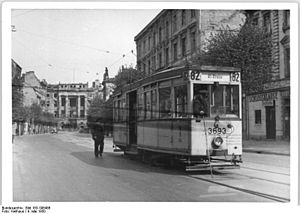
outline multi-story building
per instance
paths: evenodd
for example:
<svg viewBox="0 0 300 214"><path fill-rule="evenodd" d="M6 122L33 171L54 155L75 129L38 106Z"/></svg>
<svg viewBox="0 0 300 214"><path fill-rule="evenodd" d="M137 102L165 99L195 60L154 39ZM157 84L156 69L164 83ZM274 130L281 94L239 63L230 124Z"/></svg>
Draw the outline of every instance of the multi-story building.
<svg viewBox="0 0 300 214"><path fill-rule="evenodd" d="M86 124L86 120L88 105L88 94L94 90L89 88L87 83L70 83L66 84L60 83L58 84L52 84L47 86L47 105L49 112L55 115L55 117L59 118L60 125L64 126L65 125L74 127L85 126Z"/></svg>
<svg viewBox="0 0 300 214"><path fill-rule="evenodd" d="M222 28L226 28L232 30L237 30L244 24L246 16L241 11L233 10L162 10L135 38L137 50L137 66L138 70L142 71L144 75L148 75L170 67L183 65L187 63L201 51L205 50L208 38Z"/></svg>
<svg viewBox="0 0 300 214"><path fill-rule="evenodd" d="M246 95L245 113L244 116L244 133L251 138L265 138L269 139L286 138L290 138L290 35L290 10L250 10L246 12L247 18L252 24L264 27L271 37L272 41L272 62L271 81L265 84L262 92Z"/></svg>
<svg viewBox="0 0 300 214"><path fill-rule="evenodd" d="M22 78L21 77L22 68L12 59L11 58L12 68L12 82L16 79Z"/></svg>

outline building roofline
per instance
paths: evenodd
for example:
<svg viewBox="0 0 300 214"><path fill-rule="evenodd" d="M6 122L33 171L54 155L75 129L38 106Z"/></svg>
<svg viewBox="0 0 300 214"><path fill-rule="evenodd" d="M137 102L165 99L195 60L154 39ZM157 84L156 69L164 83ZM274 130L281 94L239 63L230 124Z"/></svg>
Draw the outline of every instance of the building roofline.
<svg viewBox="0 0 300 214"><path fill-rule="evenodd" d="M145 33L145 32L149 27L150 26L154 23L164 14L168 11L168 9L164 9L158 13L143 29L134 37L134 41L135 41Z"/></svg>

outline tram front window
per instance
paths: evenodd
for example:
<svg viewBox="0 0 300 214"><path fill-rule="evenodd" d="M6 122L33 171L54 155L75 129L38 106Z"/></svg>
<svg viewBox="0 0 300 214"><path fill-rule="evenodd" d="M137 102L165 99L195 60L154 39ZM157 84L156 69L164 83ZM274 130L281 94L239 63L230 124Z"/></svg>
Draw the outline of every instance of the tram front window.
<svg viewBox="0 0 300 214"><path fill-rule="evenodd" d="M209 85L198 84L194 84L194 89L193 108L193 113L194 117L207 116L209 116Z"/></svg>
<svg viewBox="0 0 300 214"><path fill-rule="evenodd" d="M211 88L211 103L210 101L211 109L211 117L219 116L222 117L239 117L239 86L229 85L221 85L215 86L217 85L212 85Z"/></svg>
<svg viewBox="0 0 300 214"><path fill-rule="evenodd" d="M229 85L218 85L198 84L194 84L193 113L194 117L204 116L207 117L213 117L217 116L222 117L235 117L233 118L239 117L239 86Z"/></svg>

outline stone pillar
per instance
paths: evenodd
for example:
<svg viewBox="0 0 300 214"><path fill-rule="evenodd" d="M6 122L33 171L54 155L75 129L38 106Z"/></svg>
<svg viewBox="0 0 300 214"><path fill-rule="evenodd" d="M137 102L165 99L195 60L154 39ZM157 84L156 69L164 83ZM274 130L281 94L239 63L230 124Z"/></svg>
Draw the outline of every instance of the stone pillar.
<svg viewBox="0 0 300 214"><path fill-rule="evenodd" d="M80 94L77 98L77 118L80 118L80 100L81 102L80 98Z"/></svg>
<svg viewBox="0 0 300 214"><path fill-rule="evenodd" d="M69 98L70 97L66 96L65 101L65 113L67 118L69 118L69 115L70 111L69 113L70 109Z"/></svg>
<svg viewBox="0 0 300 214"><path fill-rule="evenodd" d="M87 102L87 97L85 94L84 99L84 110L83 108L84 112L84 116L86 119L87 113L87 107L88 109Z"/></svg>
<svg viewBox="0 0 300 214"><path fill-rule="evenodd" d="M60 94L57 98L58 100L57 104L57 108L58 110L57 109L58 115L56 115L60 118L62 116L61 113L61 97Z"/></svg>

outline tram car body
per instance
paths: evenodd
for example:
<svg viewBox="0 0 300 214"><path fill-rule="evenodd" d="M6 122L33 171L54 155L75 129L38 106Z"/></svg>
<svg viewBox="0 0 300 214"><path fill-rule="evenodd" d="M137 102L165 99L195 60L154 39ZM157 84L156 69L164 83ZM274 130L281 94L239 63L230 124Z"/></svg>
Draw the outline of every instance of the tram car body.
<svg viewBox="0 0 300 214"><path fill-rule="evenodd" d="M236 166L241 162L242 148L242 127L241 92L240 69L229 67L206 66L188 68L184 67L170 69L160 72L129 85L116 92L114 96L114 114L113 137L114 144L126 153L135 153L139 155L152 154L162 154L171 159L178 159L183 160L190 165L196 162L198 167L219 166L223 168Z"/></svg>

